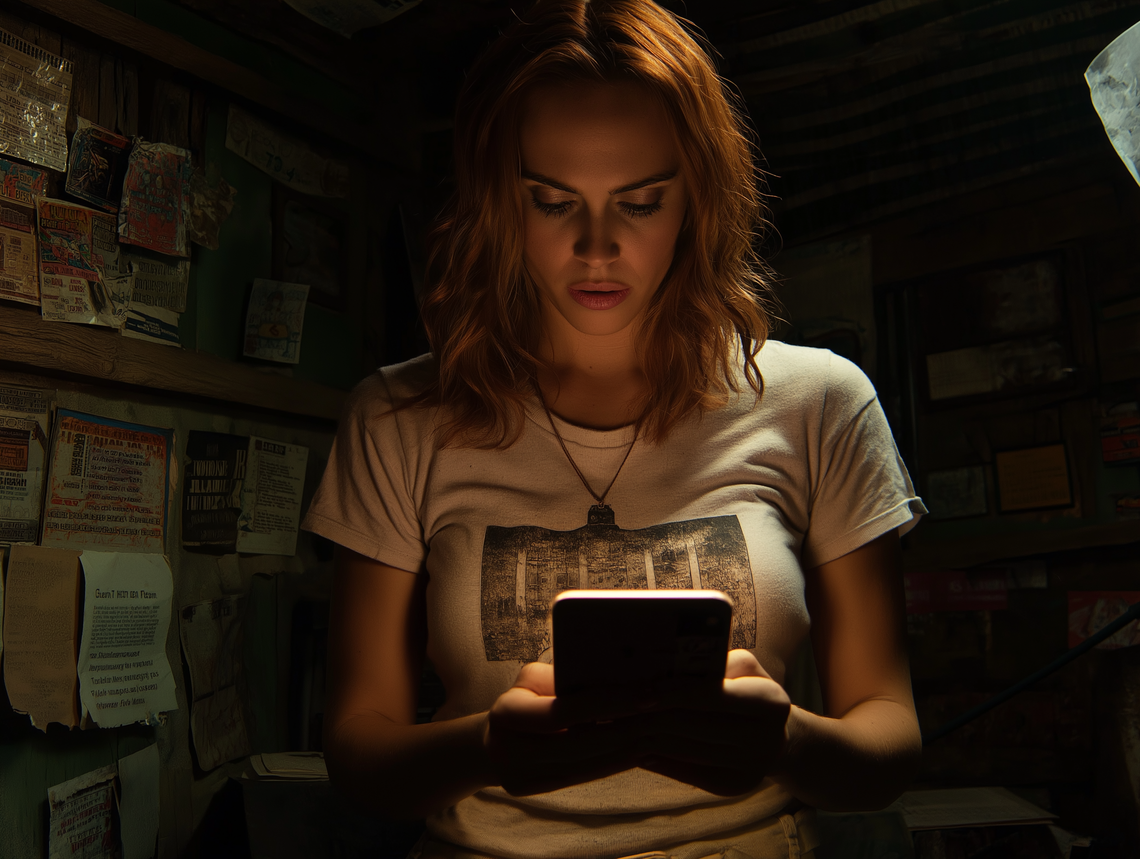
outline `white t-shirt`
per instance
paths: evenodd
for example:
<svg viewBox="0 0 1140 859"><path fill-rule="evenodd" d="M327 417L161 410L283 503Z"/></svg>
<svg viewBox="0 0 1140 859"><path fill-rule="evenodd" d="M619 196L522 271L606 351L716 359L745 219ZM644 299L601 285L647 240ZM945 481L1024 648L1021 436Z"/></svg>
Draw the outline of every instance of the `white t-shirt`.
<svg viewBox="0 0 1140 859"><path fill-rule="evenodd" d="M391 404L422 390L436 368L431 355L378 371L355 389L304 527L361 554L403 570L427 573L428 656L447 690L437 721L484 711L512 684L523 662L550 659L547 611L551 599L564 588L715 588L731 594L735 608L731 646L748 648L778 683L809 629L803 570L831 561L894 529L906 532L926 510L916 496L871 383L856 366L830 352L768 341L757 357L765 385L761 399L747 386L726 407L684 420L659 447L639 438L607 498L617 526L586 525L592 499L567 460L536 397L519 441L506 450L434 449L435 410L412 407L390 414ZM430 834L478 852L511 857L631 854L739 828L780 811L791 797L768 779L752 794L726 799L639 768L582 785L520 799L488 787L427 820ZM600 432L555 420L572 456L596 491L608 485L633 439L632 427Z"/></svg>

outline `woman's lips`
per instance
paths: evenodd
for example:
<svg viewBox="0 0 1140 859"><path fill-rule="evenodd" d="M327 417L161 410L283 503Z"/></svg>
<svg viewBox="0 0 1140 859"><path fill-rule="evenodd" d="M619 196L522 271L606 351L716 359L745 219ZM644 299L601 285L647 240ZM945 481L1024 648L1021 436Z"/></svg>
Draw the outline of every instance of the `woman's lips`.
<svg viewBox="0 0 1140 859"><path fill-rule="evenodd" d="M603 282L584 282L570 286L569 291L574 300L582 306L594 310L608 310L622 303L630 292L629 288L619 283Z"/></svg>

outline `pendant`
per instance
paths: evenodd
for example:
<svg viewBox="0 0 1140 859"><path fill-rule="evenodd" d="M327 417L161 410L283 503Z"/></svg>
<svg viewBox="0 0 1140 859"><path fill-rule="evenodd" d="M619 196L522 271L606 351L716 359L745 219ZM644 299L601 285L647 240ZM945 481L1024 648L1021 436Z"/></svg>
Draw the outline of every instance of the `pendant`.
<svg viewBox="0 0 1140 859"><path fill-rule="evenodd" d="M595 504L588 509L587 525L615 525L615 517L613 509L609 505L603 504Z"/></svg>

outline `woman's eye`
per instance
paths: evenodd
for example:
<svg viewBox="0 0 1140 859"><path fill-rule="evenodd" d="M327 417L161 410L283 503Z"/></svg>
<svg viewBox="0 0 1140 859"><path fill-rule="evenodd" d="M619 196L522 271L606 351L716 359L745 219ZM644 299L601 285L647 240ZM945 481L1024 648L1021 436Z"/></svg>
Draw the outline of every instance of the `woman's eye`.
<svg viewBox="0 0 1140 859"><path fill-rule="evenodd" d="M638 204L623 202L618 204L624 213L631 217L647 217L652 215L661 210L662 206L660 201L646 204Z"/></svg>
<svg viewBox="0 0 1140 859"><path fill-rule="evenodd" d="M535 209L549 216L560 216L566 214L569 210L571 206L571 201L564 201L556 203L547 203L540 200L536 197L532 197L532 204Z"/></svg>

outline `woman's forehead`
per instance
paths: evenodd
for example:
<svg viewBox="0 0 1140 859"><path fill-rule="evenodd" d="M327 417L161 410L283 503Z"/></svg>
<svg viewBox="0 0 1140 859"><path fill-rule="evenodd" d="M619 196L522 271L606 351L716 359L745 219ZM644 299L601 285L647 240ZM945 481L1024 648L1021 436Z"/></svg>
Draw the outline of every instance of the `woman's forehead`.
<svg viewBox="0 0 1140 859"><path fill-rule="evenodd" d="M525 171L547 175L564 180L559 172L595 171L605 166L607 173L630 171L644 175L678 169L679 161L672 124L661 103L649 89L635 82L612 83L559 83L536 86L524 98L519 130L520 153Z"/></svg>

